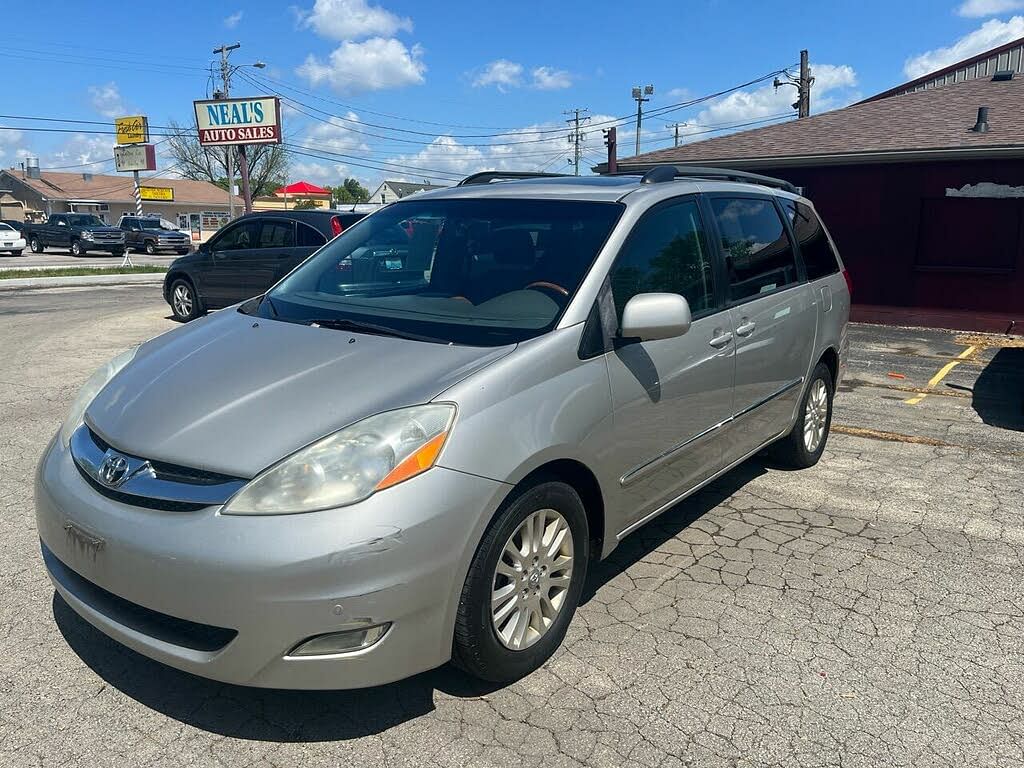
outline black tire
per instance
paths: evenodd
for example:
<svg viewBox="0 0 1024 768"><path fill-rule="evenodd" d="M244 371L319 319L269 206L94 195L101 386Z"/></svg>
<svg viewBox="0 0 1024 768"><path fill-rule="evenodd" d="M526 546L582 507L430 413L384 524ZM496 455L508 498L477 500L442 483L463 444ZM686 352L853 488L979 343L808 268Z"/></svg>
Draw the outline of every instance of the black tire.
<svg viewBox="0 0 1024 768"><path fill-rule="evenodd" d="M157 251L155 243L152 241L146 241L144 245L144 249L146 254L151 256L156 254Z"/></svg>
<svg viewBox="0 0 1024 768"><path fill-rule="evenodd" d="M16 250L11 252L12 257L13 256L22 256L24 251L20 250Z"/></svg>
<svg viewBox="0 0 1024 768"><path fill-rule="evenodd" d="M80 240L72 240L70 247L70 252L72 256L78 257L85 256L87 252L85 248L81 244Z"/></svg>
<svg viewBox="0 0 1024 768"><path fill-rule="evenodd" d="M175 319L181 322L188 322L206 313L206 311L202 301L192 283L184 278L177 278L172 284L168 293L168 301ZM186 292L188 299L188 307L182 305L182 302L176 299L179 289Z"/></svg>
<svg viewBox="0 0 1024 768"><path fill-rule="evenodd" d="M813 372L800 403L797 419L790 433L773 446L772 451L776 459L786 466L796 469L809 468L817 463L824 451L830 431L834 392L834 384L831 370L823 363L818 363ZM808 447L808 441L805 437L805 430L808 425L808 404L817 386L817 382L822 382L826 396L826 412L824 416L824 430L813 450Z"/></svg>
<svg viewBox="0 0 1024 768"><path fill-rule="evenodd" d="M33 237L30 242L30 250L34 253L43 253L44 248L40 241L35 237Z"/></svg>
<svg viewBox="0 0 1024 768"><path fill-rule="evenodd" d="M454 664L470 674L488 681L505 683L519 679L540 667L559 647L577 606L585 580L590 554L590 537L586 513L580 497L572 487L560 481L543 478L513 492L505 501L484 535L473 558L461 595L455 625L452 659ZM530 515L543 509L554 509L565 519L572 536L573 550L570 583L556 617L546 631L531 645L521 650L510 650L499 638L492 621L491 604L498 562L506 543Z"/></svg>

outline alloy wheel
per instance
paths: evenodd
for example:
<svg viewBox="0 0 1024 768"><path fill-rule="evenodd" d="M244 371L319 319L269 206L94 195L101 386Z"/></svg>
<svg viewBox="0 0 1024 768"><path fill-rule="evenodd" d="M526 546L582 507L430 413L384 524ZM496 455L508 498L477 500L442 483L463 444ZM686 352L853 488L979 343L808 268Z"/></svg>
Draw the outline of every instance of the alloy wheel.
<svg viewBox="0 0 1024 768"><path fill-rule="evenodd" d="M193 308L193 300L189 288L183 284L178 284L174 289L172 299L173 307L176 314L180 317L186 318L190 316Z"/></svg>
<svg viewBox="0 0 1024 768"><path fill-rule="evenodd" d="M531 646L543 637L557 619L564 605L572 579L573 559L573 535L565 518L554 509L542 509L527 516L507 541L498 560L492 582L491 610L493 628L500 642L509 649L519 651Z"/></svg>
<svg viewBox="0 0 1024 768"><path fill-rule="evenodd" d="M805 408L803 436L806 450L812 454L816 452L824 438L828 417L828 393L826 383L819 377L812 384Z"/></svg>

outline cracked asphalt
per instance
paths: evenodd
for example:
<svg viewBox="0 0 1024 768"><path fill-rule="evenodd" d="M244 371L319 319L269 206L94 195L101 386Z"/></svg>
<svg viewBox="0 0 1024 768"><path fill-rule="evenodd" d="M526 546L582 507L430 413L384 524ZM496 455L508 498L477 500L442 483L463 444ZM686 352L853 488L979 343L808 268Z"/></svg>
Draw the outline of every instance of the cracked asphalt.
<svg viewBox="0 0 1024 768"><path fill-rule="evenodd" d="M149 661L104 638L55 597L40 562L31 493L32 469L79 385L97 365L131 344L172 327L156 286L18 292L0 296L0 765L7 766L469 766L934 766L1019 766L1024 759L1024 348L999 346L1021 341L910 329L852 326L851 368L836 401L833 436L818 467L789 473L758 456L626 539L610 559L597 566L562 650L539 672L507 688L482 688L448 667L378 689L336 693L251 690L205 681ZM962 360L939 382L928 384L953 359Z"/></svg>

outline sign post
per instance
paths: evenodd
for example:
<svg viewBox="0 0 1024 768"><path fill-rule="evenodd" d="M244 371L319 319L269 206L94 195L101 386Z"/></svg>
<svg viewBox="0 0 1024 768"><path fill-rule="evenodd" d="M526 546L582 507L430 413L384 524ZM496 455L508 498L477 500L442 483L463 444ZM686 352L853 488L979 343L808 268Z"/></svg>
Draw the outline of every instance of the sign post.
<svg viewBox="0 0 1024 768"><path fill-rule="evenodd" d="M252 212L252 201L246 145L267 143L280 144L282 140L279 97L261 97L208 100L196 100L194 106L199 142L201 146L238 146L239 168L242 181L242 190L246 213Z"/></svg>
<svg viewBox="0 0 1024 768"><path fill-rule="evenodd" d="M132 171L134 182L135 213L138 217L143 214L139 170L155 170L155 149L149 143L148 117L140 115L115 118L115 128L117 147L115 147L115 165L118 171ZM122 266L134 266L130 254L130 249L126 246Z"/></svg>

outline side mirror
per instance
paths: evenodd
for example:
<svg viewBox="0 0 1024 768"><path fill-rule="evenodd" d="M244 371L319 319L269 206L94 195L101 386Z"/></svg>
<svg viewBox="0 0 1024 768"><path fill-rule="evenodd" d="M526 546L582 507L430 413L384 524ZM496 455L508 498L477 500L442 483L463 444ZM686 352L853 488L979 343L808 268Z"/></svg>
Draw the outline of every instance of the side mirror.
<svg viewBox="0 0 1024 768"><path fill-rule="evenodd" d="M634 338L643 341L650 341L677 337L683 335L689 330L692 321L691 312L687 301L682 295L671 293L647 293L636 295L628 301L624 310L619 335L623 338Z"/></svg>

